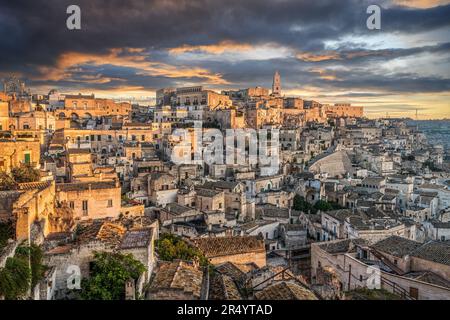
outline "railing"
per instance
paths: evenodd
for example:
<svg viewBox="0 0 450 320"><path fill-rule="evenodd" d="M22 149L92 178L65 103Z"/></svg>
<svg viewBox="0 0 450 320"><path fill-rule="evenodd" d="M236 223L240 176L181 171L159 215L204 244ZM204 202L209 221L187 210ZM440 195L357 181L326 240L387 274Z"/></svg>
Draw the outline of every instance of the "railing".
<svg viewBox="0 0 450 320"><path fill-rule="evenodd" d="M402 287L395 283L385 278L381 277L381 282L382 286L383 284L391 289L393 293L399 295L402 299L409 300L417 300L411 296L410 296L409 292Z"/></svg>

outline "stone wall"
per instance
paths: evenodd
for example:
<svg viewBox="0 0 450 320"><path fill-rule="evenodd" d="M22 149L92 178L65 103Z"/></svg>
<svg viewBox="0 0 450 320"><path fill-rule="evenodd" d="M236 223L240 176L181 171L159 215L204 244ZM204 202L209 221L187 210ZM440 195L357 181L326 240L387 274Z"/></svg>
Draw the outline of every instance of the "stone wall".
<svg viewBox="0 0 450 320"><path fill-rule="evenodd" d="M362 287L367 287L367 280L371 272L366 264L346 253L331 254L321 249L318 244L311 244L311 272L313 283L317 281L318 272L319 268L330 267L338 277L344 291L350 290ZM394 283L409 293L410 289L414 288L418 289L419 300L450 300L450 289L405 277L381 271L381 278ZM382 281L381 287L393 293L393 288ZM348 274L351 269L351 275Z"/></svg>
<svg viewBox="0 0 450 320"><path fill-rule="evenodd" d="M214 257L209 259L212 264L216 265L227 262L231 262L237 264L244 264L255 263L258 267L262 268L262 267L266 266L266 254L265 250L260 250L262 251L251 252L233 255L222 256Z"/></svg>
<svg viewBox="0 0 450 320"><path fill-rule="evenodd" d="M29 155L29 160L31 164L38 166L40 159L40 145L39 141L22 141L6 141L0 142L0 148L2 151L0 157L0 169L9 173L13 167L18 167L21 163L25 163L26 155Z"/></svg>
<svg viewBox="0 0 450 320"><path fill-rule="evenodd" d="M309 171L315 173L327 173L331 177L339 176L343 176L352 170L351 162L346 152L344 151L338 151L317 160L309 166Z"/></svg>

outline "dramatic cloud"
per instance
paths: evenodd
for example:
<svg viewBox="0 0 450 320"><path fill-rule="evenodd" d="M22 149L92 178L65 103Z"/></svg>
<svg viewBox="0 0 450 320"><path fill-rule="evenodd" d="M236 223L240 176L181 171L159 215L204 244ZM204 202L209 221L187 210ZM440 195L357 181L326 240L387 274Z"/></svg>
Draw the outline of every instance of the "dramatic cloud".
<svg viewBox="0 0 450 320"><path fill-rule="evenodd" d="M214 54L221 54L227 51L248 51L252 49L252 46L248 44L243 44L237 43L233 41L222 41L218 44L202 45L185 45L178 47L170 49L169 48L169 52L173 54L178 54L188 52L194 52L198 51L203 52Z"/></svg>
<svg viewBox="0 0 450 320"><path fill-rule="evenodd" d="M433 94L433 103L440 107L434 113L440 116L450 109L448 102L450 59L450 1L436 0L322 0L318 1L294 0L153 0L115 0L77 1L82 13L82 30L66 29L66 8L73 3L68 0L0 0L0 78L12 73L26 80L27 84L37 90L56 88L67 92L84 91L119 97L130 95L152 95L158 87L202 84L217 90L259 85L270 87L273 70L281 70L284 93L318 99L322 97L329 103L334 98L359 104L365 104L377 111L396 104L402 104L407 108L417 104L417 94ZM366 29L367 7L370 3L382 6L382 29L373 31Z"/></svg>

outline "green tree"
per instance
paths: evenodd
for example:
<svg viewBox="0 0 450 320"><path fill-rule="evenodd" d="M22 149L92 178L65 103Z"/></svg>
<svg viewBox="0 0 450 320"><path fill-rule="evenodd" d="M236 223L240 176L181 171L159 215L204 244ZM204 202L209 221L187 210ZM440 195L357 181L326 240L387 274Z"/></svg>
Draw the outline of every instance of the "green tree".
<svg viewBox="0 0 450 320"><path fill-rule="evenodd" d="M311 204L306 201L305 198L297 194L294 197L292 210L293 209L299 211L301 211L307 213L310 211L314 211L312 210L314 209Z"/></svg>
<svg viewBox="0 0 450 320"><path fill-rule="evenodd" d="M156 249L160 259L164 261L172 261L176 259L187 260L191 260L198 259L202 266L208 266L208 260L198 249L191 246L184 241L181 237L171 234L166 233L161 235L160 239L156 242Z"/></svg>
<svg viewBox="0 0 450 320"><path fill-rule="evenodd" d="M28 164L25 164L18 167L13 168L11 171L12 177L16 183L34 182L39 181L40 177L40 171Z"/></svg>
<svg viewBox="0 0 450 320"><path fill-rule="evenodd" d="M42 263L42 249L38 246L33 244L30 247L26 246L21 246L17 247L14 256L7 259L5 267L0 270L0 295L2 295L9 300L13 300L25 298L27 293L30 288L34 288L41 279L43 278L46 267Z"/></svg>
<svg viewBox="0 0 450 320"><path fill-rule="evenodd" d="M328 202L323 200L319 200L314 204L314 208L318 211L328 211L333 210L333 206L329 203Z"/></svg>
<svg viewBox="0 0 450 320"><path fill-rule="evenodd" d="M0 251L6 246L8 239L13 238L15 233L12 223L0 223Z"/></svg>
<svg viewBox="0 0 450 320"><path fill-rule="evenodd" d="M17 185L16 181L8 174L6 172L2 171L0 173L0 191L3 191L12 190L16 189Z"/></svg>
<svg viewBox="0 0 450 320"><path fill-rule="evenodd" d="M32 287L36 286L39 281L43 278L46 268L46 266L42 264L43 257L43 253L42 249L38 246L33 244L29 247L21 246L16 249L15 256L24 260L28 261L28 257L30 259L31 267L31 285Z"/></svg>
<svg viewBox="0 0 450 320"><path fill-rule="evenodd" d="M83 279L82 284L81 298L89 300L120 300L125 298L125 283L130 279L137 280L141 274L145 272L146 268L141 262L137 260L130 254L113 253L103 252L96 252L94 255L94 260L92 264L91 276L87 279Z"/></svg>
<svg viewBox="0 0 450 320"><path fill-rule="evenodd" d="M0 270L0 295L4 296L6 300L14 300L22 298L25 296L29 288L30 280L30 271L27 260L20 257L9 257L6 261L5 267Z"/></svg>

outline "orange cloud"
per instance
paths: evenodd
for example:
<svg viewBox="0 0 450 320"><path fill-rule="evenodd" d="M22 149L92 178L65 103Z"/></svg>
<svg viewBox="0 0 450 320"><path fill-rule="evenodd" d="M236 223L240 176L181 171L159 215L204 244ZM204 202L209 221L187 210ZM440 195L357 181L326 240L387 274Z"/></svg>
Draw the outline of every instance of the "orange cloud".
<svg viewBox="0 0 450 320"><path fill-rule="evenodd" d="M394 4L411 7L422 8L426 8L437 7L435 6L450 4L450 0L393 0Z"/></svg>
<svg viewBox="0 0 450 320"><path fill-rule="evenodd" d="M318 54L312 53L304 52L296 54L296 58L306 62L319 62L333 60L339 60L359 58L363 57L378 56L388 56L392 53L388 50L361 50L357 51L347 51L343 52L331 51L326 51L322 53L316 53Z"/></svg>
<svg viewBox="0 0 450 320"><path fill-rule="evenodd" d="M302 60L308 62L318 62L330 60L340 60L342 59L339 53L332 51L328 51L321 54L316 54L305 52L301 52L296 55L297 59Z"/></svg>
<svg viewBox="0 0 450 320"><path fill-rule="evenodd" d="M216 44L206 45L194 45L196 46L189 45L185 45L169 49L170 54L182 54L188 52L192 52L199 51L208 53L213 54L221 54L227 51L248 51L253 48L251 45L243 43L239 43L232 41L225 40L220 42Z"/></svg>
<svg viewBox="0 0 450 320"><path fill-rule="evenodd" d="M334 81L339 80L334 73L333 73L328 70L318 68L314 68L309 70L310 72L318 74L319 78L325 80Z"/></svg>
<svg viewBox="0 0 450 320"><path fill-rule="evenodd" d="M205 79L208 84L229 84L226 80L222 78L222 75L218 73L212 73L208 70L203 68L195 68L175 66L160 62L148 61L146 55L138 55L144 50L134 48L130 51L129 47L125 49L115 48L110 50L105 54L89 54L77 52L68 52L59 56L55 66L42 66L38 67L40 74L39 80L51 80L55 81L72 79L73 68L85 65L91 65L95 66L110 65L135 69L139 75L154 76L159 76L171 78L190 78L199 77ZM131 55L129 53L138 53Z"/></svg>

